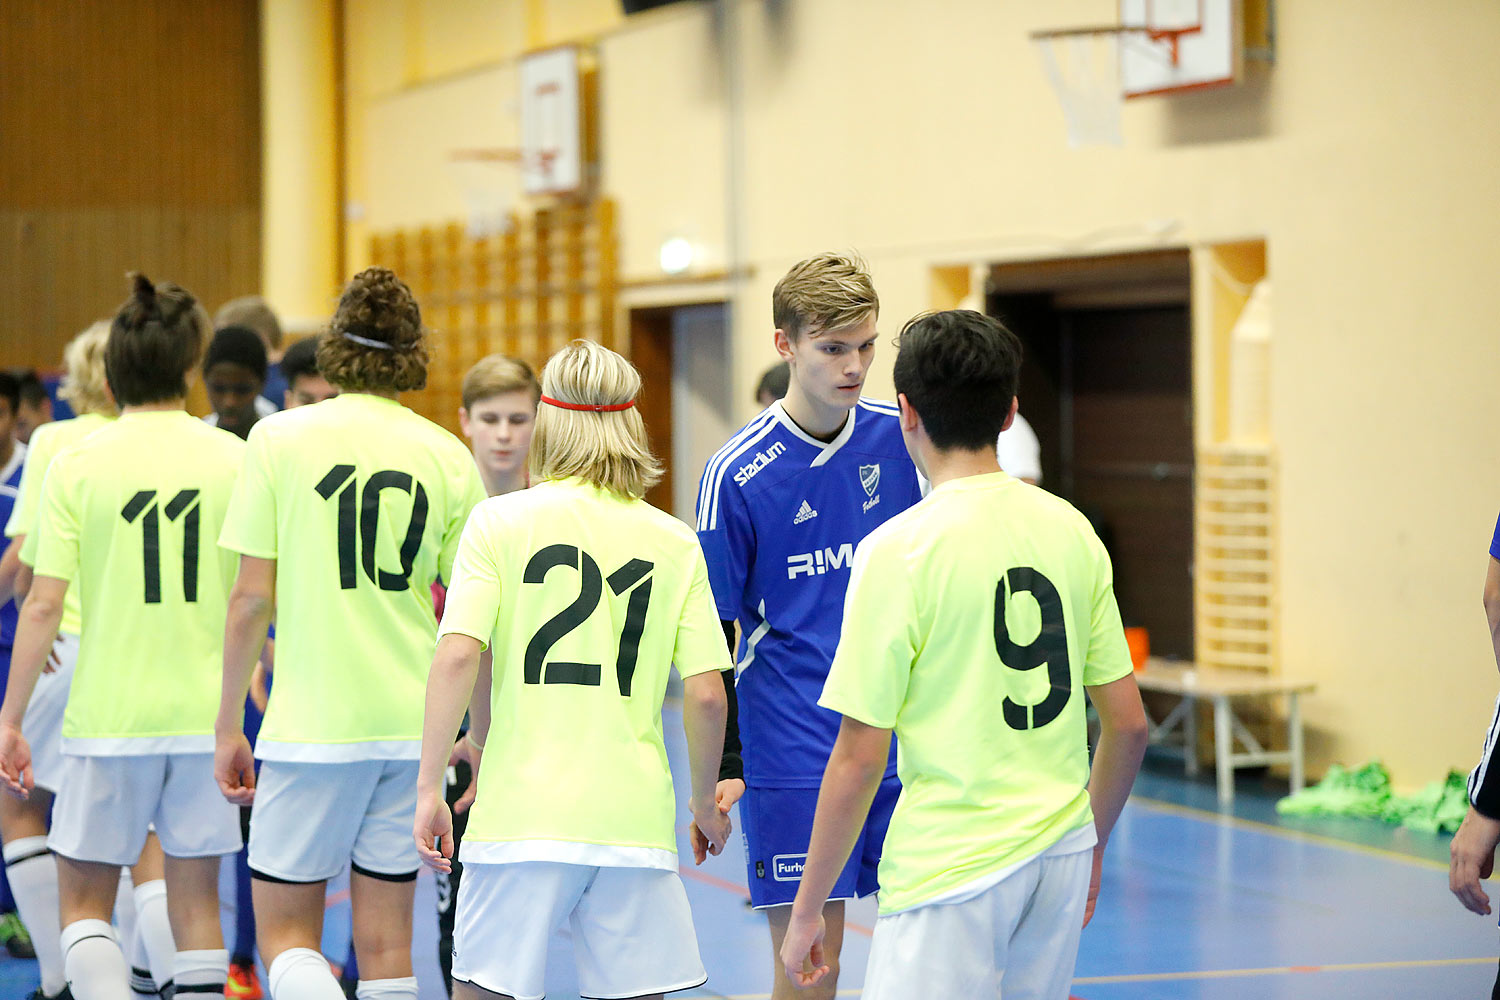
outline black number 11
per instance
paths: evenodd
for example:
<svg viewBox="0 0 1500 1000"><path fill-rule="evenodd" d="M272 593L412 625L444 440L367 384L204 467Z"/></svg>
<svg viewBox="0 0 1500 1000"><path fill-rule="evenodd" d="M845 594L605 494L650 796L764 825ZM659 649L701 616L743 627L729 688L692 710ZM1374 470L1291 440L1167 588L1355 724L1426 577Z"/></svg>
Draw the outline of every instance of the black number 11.
<svg viewBox="0 0 1500 1000"><path fill-rule="evenodd" d="M144 601L148 604L162 603L161 589L159 505L156 501L157 492L151 489L136 492L120 512L127 524L141 519L143 542ZM199 489L184 489L175 494L165 507L167 520L183 519L183 558L182 581L184 601L195 604L197 597L200 516Z"/></svg>

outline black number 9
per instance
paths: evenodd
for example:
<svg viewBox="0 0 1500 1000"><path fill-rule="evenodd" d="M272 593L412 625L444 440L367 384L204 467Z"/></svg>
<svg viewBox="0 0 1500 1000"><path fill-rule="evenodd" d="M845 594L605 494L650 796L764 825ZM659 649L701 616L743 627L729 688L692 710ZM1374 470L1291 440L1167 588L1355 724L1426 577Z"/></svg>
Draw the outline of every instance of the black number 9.
<svg viewBox="0 0 1500 1000"><path fill-rule="evenodd" d="M1043 574L1030 567L1017 567L1009 570L996 587L994 610L994 637L997 652L1004 666L1026 672L1046 663L1049 683L1048 693L1040 703L1029 705L1018 703L1007 697L1003 703L1003 717L1008 726L1016 730L1028 730L1042 727L1058 718L1071 698L1072 681L1062 600L1054 584ZM1031 592L1040 609L1041 627L1037 638L1023 647L1011 641L1006 622L1007 592Z"/></svg>

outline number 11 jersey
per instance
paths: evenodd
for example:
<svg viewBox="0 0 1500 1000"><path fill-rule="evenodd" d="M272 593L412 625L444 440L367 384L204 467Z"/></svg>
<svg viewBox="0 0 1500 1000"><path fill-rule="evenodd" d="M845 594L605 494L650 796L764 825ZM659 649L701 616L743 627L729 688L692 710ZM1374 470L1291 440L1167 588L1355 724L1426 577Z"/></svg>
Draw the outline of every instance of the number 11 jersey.
<svg viewBox="0 0 1500 1000"><path fill-rule="evenodd" d="M35 574L69 581L82 606L82 639L63 721L63 752L104 756L211 752L221 681L223 625L236 563L215 544L245 447L234 435L209 427L182 410L128 413L57 455L46 472L36 532Z"/></svg>
<svg viewBox="0 0 1500 1000"><path fill-rule="evenodd" d="M346 393L326 401L274 414L258 422L250 432L243 471L219 543L246 556L276 560L276 643L272 692L255 751L262 759L321 763L419 758L426 677L436 630L430 587L435 579L448 577L464 522L485 493L470 452L456 437L392 399L361 393Z"/></svg>
<svg viewBox="0 0 1500 1000"><path fill-rule="evenodd" d="M463 536L440 630L493 643L492 721L461 854L463 862L495 863L543 861L613 867L677 868L673 785L663 741L661 707L671 665L684 677L728 668L729 660L708 582L703 554L690 527L640 500L629 499L577 479L562 479L486 501L477 508Z"/></svg>

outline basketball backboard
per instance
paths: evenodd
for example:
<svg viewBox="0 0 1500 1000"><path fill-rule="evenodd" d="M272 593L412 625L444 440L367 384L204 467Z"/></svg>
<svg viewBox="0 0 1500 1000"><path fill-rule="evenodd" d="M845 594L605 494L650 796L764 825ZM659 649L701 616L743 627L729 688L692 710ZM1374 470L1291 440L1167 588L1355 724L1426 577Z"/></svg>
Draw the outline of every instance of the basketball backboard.
<svg viewBox="0 0 1500 1000"><path fill-rule="evenodd" d="M1241 0L1120 0L1121 32L1118 55L1121 90L1127 98L1183 92L1231 84L1242 74L1243 20Z"/></svg>

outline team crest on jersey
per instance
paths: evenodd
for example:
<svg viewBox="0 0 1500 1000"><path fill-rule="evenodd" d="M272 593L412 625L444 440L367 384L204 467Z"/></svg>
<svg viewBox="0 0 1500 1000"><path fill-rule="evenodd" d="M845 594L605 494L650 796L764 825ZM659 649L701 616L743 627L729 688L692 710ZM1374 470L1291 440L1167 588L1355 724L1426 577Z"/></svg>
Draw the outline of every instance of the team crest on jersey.
<svg viewBox="0 0 1500 1000"><path fill-rule="evenodd" d="M880 464L869 465L860 465L859 470L860 483L869 498L863 505L863 511L867 512L881 501L877 492L880 479Z"/></svg>

